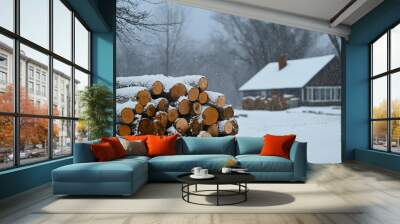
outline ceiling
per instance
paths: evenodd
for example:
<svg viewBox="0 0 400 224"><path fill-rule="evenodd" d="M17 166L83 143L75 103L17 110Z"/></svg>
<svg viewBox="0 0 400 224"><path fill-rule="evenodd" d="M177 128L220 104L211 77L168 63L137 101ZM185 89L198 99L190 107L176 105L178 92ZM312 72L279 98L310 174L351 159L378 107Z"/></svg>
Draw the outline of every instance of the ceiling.
<svg viewBox="0 0 400 224"><path fill-rule="evenodd" d="M363 16L384 1L382 0L174 0L178 3L224 13L256 19L299 28L332 34L347 38L351 31L350 27Z"/></svg>

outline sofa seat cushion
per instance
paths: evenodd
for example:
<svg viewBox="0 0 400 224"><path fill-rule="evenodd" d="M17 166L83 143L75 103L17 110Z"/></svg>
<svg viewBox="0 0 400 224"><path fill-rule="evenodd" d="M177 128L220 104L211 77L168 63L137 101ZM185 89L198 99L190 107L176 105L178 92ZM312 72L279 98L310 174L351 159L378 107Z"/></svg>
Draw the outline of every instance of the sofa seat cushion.
<svg viewBox="0 0 400 224"><path fill-rule="evenodd" d="M146 161L138 159L123 159L114 161L102 162L80 163L67 165L56 169L52 171L53 177L53 181L62 182L131 182L133 177L140 172L147 171L147 165Z"/></svg>
<svg viewBox="0 0 400 224"><path fill-rule="evenodd" d="M236 156L237 161L238 159L239 164L242 168L246 168L251 172L292 172L293 170L293 165L292 161L289 160L282 157L272 156L249 155L240 155Z"/></svg>
<svg viewBox="0 0 400 224"><path fill-rule="evenodd" d="M161 156L155 157L149 160L149 170L153 172L155 171L172 172L190 172L193 167L202 167L210 170L211 171L218 171L226 164L228 160L235 159L232 155L212 154L204 154L202 155L183 155L165 156Z"/></svg>

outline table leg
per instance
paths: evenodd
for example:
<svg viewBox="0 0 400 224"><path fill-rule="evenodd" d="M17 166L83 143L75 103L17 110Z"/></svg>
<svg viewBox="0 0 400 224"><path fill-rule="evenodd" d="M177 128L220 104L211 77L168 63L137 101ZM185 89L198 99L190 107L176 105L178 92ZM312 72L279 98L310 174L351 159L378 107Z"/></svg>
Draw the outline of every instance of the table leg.
<svg viewBox="0 0 400 224"><path fill-rule="evenodd" d="M219 184L217 184L217 206L219 206Z"/></svg>
<svg viewBox="0 0 400 224"><path fill-rule="evenodd" d="M247 183L245 183L245 201L247 201L247 194L248 190L247 187Z"/></svg>
<svg viewBox="0 0 400 224"><path fill-rule="evenodd" d="M195 192L197 192L198 191L197 184L195 184Z"/></svg>

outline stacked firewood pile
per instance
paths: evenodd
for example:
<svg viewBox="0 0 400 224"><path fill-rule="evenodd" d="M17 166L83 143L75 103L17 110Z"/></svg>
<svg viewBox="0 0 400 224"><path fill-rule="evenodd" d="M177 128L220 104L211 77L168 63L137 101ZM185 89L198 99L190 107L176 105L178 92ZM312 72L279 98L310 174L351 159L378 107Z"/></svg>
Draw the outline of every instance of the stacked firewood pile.
<svg viewBox="0 0 400 224"><path fill-rule="evenodd" d="M270 98L258 96L254 97L250 96L244 97L242 99L242 108L246 110L265 110L276 111L285 110L289 108L290 107L289 102L296 100L290 96L286 97L284 95L280 94L273 94Z"/></svg>
<svg viewBox="0 0 400 224"><path fill-rule="evenodd" d="M238 125L234 117L234 111L232 105L225 105L226 98L223 94L211 91L207 91L208 83L208 79L204 76L194 75L190 76L174 77L159 75L143 75L145 76L119 77L117 80L117 132L119 136L130 135L140 135L149 134L164 135L179 134L183 136L191 136L212 137L230 135L234 135L238 133Z"/></svg>

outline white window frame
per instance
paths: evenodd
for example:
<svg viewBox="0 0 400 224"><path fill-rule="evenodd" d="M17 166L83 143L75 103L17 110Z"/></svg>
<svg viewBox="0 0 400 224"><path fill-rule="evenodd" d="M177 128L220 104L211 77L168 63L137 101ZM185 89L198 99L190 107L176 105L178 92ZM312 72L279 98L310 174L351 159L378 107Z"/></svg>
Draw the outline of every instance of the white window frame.
<svg viewBox="0 0 400 224"><path fill-rule="evenodd" d="M311 86L306 88L307 95L306 100L308 102L340 102L341 100L341 86Z"/></svg>

